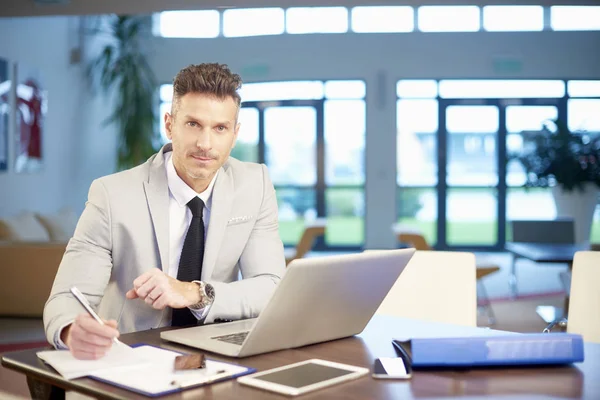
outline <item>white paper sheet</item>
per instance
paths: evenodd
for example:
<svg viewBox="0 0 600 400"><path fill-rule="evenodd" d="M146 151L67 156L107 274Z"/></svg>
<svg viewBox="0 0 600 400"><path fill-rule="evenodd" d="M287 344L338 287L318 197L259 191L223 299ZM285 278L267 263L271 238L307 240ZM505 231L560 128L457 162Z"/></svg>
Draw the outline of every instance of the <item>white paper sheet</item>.
<svg viewBox="0 0 600 400"><path fill-rule="evenodd" d="M97 371L119 367L133 365L141 365L148 361L141 357L137 356L135 349L123 344L114 344L105 356L97 360L81 360L77 359L67 350L54 350L38 352L37 356L58 371L61 375L67 379L74 379L85 376Z"/></svg>

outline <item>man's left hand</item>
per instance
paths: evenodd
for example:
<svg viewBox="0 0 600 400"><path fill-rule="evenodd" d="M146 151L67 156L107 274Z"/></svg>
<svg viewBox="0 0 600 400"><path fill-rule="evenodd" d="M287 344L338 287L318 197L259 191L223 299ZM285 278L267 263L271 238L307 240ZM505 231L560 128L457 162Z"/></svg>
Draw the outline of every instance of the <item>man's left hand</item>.
<svg viewBox="0 0 600 400"><path fill-rule="evenodd" d="M196 283L180 281L169 276L159 269L155 268L136 278L133 283L133 288L126 293L126 297L129 299L139 298L143 300L154 308L160 310L166 307L177 308L184 308L197 303L201 300L198 286Z"/></svg>

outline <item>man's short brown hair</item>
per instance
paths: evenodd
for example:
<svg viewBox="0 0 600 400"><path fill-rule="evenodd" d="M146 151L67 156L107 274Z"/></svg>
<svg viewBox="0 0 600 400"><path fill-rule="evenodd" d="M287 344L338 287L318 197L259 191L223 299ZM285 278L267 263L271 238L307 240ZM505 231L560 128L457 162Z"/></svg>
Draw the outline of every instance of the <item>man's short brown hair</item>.
<svg viewBox="0 0 600 400"><path fill-rule="evenodd" d="M180 98L189 93L198 93L211 95L219 99L225 99L231 96L239 107L241 103L241 98L238 92L242 85L242 80L240 76L231 72L227 64L209 63L195 65L190 65L181 70L175 77L173 83L173 105L172 110L174 113L176 104Z"/></svg>

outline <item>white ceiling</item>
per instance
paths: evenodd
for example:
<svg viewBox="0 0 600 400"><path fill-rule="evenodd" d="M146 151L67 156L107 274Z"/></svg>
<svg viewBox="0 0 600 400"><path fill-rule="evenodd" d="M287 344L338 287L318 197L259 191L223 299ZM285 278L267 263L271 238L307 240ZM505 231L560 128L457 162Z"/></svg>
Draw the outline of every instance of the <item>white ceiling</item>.
<svg viewBox="0 0 600 400"><path fill-rule="evenodd" d="M156 11L213 8L279 6L283 7L298 6L307 6L342 5L347 6L368 5L443 5L474 4L478 5L501 4L514 5L515 3L549 5L599 4L598 0L475 0L334 0L185 0L0 0L0 17L24 16L59 15L85 15L115 13L122 14L148 14Z"/></svg>

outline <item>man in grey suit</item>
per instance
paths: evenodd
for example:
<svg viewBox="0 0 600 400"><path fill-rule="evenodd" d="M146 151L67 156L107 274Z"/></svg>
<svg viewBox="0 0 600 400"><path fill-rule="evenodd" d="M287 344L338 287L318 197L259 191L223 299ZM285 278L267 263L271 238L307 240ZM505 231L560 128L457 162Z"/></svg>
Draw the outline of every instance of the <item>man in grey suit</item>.
<svg viewBox="0 0 600 400"><path fill-rule="evenodd" d="M76 358L91 359L102 357L110 348L112 339L122 333L174 325L182 326L199 322L211 323L218 319L239 319L256 317L268 301L285 270L283 247L278 231L278 213L275 191L264 165L239 161L229 156L238 138L241 78L223 64L200 64L183 68L174 79L172 111L164 116L166 133L171 142L140 166L95 180L90 187L87 203L73 237L69 242L44 311L44 324L48 340L59 348L69 348ZM69 291L72 286L79 288L106 323L102 326L88 315Z"/></svg>

